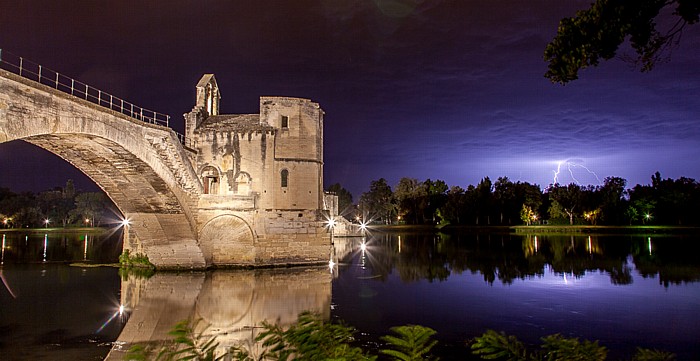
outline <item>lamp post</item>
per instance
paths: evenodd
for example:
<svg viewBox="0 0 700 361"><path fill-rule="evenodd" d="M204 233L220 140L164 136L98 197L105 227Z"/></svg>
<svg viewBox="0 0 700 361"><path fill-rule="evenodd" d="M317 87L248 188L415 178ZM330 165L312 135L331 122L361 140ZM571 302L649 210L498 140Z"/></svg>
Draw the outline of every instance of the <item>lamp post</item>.
<svg viewBox="0 0 700 361"><path fill-rule="evenodd" d="M47 218L43 220L45 221L44 222L45 228L48 228L48 226L50 222L51 221Z"/></svg>
<svg viewBox="0 0 700 361"><path fill-rule="evenodd" d="M129 245L129 239L130 241L129 235L129 231L130 221L127 217L123 218L121 222L121 226L123 227L123 244L125 245Z"/></svg>
<svg viewBox="0 0 700 361"><path fill-rule="evenodd" d="M333 230L334 232L334 227L336 223L336 221L334 217L330 217L328 220L328 226L330 230L330 241L332 246L334 243L333 234L334 236Z"/></svg>

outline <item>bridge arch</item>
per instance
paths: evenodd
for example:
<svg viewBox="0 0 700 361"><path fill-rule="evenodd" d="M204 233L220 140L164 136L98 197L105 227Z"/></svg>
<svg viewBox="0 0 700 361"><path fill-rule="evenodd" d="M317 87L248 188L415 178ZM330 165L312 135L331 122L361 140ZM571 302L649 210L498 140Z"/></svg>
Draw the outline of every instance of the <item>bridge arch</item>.
<svg viewBox="0 0 700 361"><path fill-rule="evenodd" d="M201 188L189 159L188 151L181 146L174 132L166 127L145 123L0 69L0 143L15 140L22 140L52 152L73 165L93 180L107 195L130 222L124 248L148 254L150 260L159 268L202 268L206 266L202 253L196 243L196 222L194 210Z"/></svg>
<svg viewBox="0 0 700 361"><path fill-rule="evenodd" d="M232 214L225 214L214 217L204 225L199 233L199 244L207 264L212 264L221 266L244 265L254 265L256 256L255 243L255 235L251 227L244 219Z"/></svg>

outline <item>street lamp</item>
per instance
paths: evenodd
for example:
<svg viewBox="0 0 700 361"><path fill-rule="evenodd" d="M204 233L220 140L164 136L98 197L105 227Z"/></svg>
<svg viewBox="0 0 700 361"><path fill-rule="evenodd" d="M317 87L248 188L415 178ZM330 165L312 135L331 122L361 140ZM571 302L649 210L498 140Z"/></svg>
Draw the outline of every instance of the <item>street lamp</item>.
<svg viewBox="0 0 700 361"><path fill-rule="evenodd" d="M47 229L48 227L48 226L50 222L50 221L47 217L44 221L44 224Z"/></svg>
<svg viewBox="0 0 700 361"><path fill-rule="evenodd" d="M328 222L328 226L330 230L330 238L331 244L334 244L333 233L334 226L336 225L336 221L334 217L330 217L327 222Z"/></svg>

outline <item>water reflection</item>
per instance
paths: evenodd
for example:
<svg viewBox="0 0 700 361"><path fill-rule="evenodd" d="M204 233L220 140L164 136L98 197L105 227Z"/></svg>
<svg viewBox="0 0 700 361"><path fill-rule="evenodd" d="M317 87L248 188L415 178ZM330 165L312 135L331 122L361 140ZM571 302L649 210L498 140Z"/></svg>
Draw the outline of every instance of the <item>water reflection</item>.
<svg viewBox="0 0 700 361"><path fill-rule="evenodd" d="M114 263L121 252L121 242L122 236L121 231L115 232L103 232L99 231L84 233L78 233L67 230L62 231L43 233L37 233L12 232L2 233L2 245L0 256L0 265L38 262L42 263L51 262L86 261L100 263Z"/></svg>
<svg viewBox="0 0 700 361"><path fill-rule="evenodd" d="M363 341L369 344L388 332L391 326L406 324L421 324L437 329L443 359L463 359L469 352L463 342L483 333L488 328L513 334L529 343L538 343L540 337L554 333L599 341L611 350L610 359L629 359L636 346L665 349L679 354L679 359L698 359L697 340L700 335L700 260L695 256L700 247L696 238L688 237L565 235L461 234L406 234L376 234L368 239L364 248L358 239L347 239L344 248L353 250L339 263L338 276L333 282L334 315L360 330Z"/></svg>
<svg viewBox="0 0 700 361"><path fill-rule="evenodd" d="M121 360L126 350L135 343L157 343L170 338L167 334L176 323L185 319L200 320L197 331L203 331L208 335L215 335L219 343L219 351L223 353L229 346L242 345L257 359L261 352L260 347L254 341L264 320L285 327L295 322L299 313L307 310L319 313L326 319L330 319L331 276L325 267L308 268L222 271L183 274L159 273L148 279L130 277L122 281L122 292L121 303L129 314L128 320L107 360Z"/></svg>
<svg viewBox="0 0 700 361"><path fill-rule="evenodd" d="M118 282L115 269L72 269L53 262L108 259L113 263L120 250L120 244L95 234L3 233L0 274L3 285L0 289L0 327L9 330L0 343L27 353L49 343L57 349L86 340L114 340L104 337L124 327L110 356L118 359L132 343L163 341L174 324L183 319L201 319L199 327L218 337L222 349L230 345L243 345L258 356L261 350L253 341L263 320L289 326L302 310L318 311L325 318L339 319L358 328L360 337L374 343L394 325L421 324L437 329L440 345L458 345L460 356L466 353L464 342L490 328L514 334L527 342L535 343L545 334L562 333L568 336L600 340L602 344L619 353L609 359L624 359L638 346L664 349L679 353L679 359L700 359L696 344L700 333L700 260L697 256L700 244L694 237L566 235L450 234L372 234L362 238L335 238L332 274L326 268L220 271L204 273L158 273L149 279L132 277L121 281L121 298L112 300L118 289L106 291L102 285ZM90 285L78 293L78 285Z"/></svg>
<svg viewBox="0 0 700 361"><path fill-rule="evenodd" d="M0 360L70 360L101 359L108 351L112 341L118 336L122 325L114 322L101 326L113 311L107 307L118 300L118 280L117 269L105 267L87 269L69 266L58 262L51 262L52 239L49 233L48 242L47 262L43 262L43 246L38 238L35 246L41 252L32 264L19 264L7 256L15 251L14 246L6 249L6 262L0 269L0 331ZM19 243L24 244L23 235ZM6 246L11 243L6 239ZM30 245L33 237L29 237Z"/></svg>
<svg viewBox="0 0 700 361"><path fill-rule="evenodd" d="M659 278L659 282L665 286L700 281L700 260L691 256L700 250L700 245L693 239L669 238L652 248L652 237L582 235L578 236L523 235L436 234L379 234L366 241L357 239L336 239L335 245L343 250L343 254L350 254L354 248L360 256L360 263L363 269L368 262L378 278L385 279L394 269L403 281L417 281L423 279L430 281L445 281L450 275L468 272L481 274L485 282L492 284L497 280L504 284L512 284L514 280L523 280L535 277L543 277L546 268L562 277L579 278L590 272L602 272L609 275L611 284L624 285L633 283L632 270L637 269L643 277Z"/></svg>

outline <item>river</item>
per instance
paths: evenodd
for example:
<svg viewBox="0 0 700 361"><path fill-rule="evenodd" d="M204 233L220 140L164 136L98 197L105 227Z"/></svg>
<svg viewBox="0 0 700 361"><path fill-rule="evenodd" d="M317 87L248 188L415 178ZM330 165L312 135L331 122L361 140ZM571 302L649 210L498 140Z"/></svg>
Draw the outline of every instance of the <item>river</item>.
<svg viewBox="0 0 700 361"><path fill-rule="evenodd" d="M370 233L364 238L334 238L334 266L252 270L224 270L188 273L157 273L151 277L134 275L121 277L116 268L69 266L69 261L114 262L120 251L120 234L55 234L7 232L4 236L1 273L4 287L0 288L0 359L82 360L119 359L130 344L162 339L176 322L187 318L200 320L198 327L216 336L223 346L240 343L257 355L262 351L254 341L263 320L285 325L293 323L300 312L310 310L357 328L358 343L371 350L379 348L379 337L388 333L391 326L418 324L436 329L439 344L434 352L444 360L469 359L468 341L490 329L504 331L529 344L538 344L541 337L555 333L597 341L609 350L609 360L629 359L637 346L675 352L680 360L700 360L700 260L697 256L700 244L697 236L622 235L600 236L577 235L573 236L478 233Z"/></svg>

